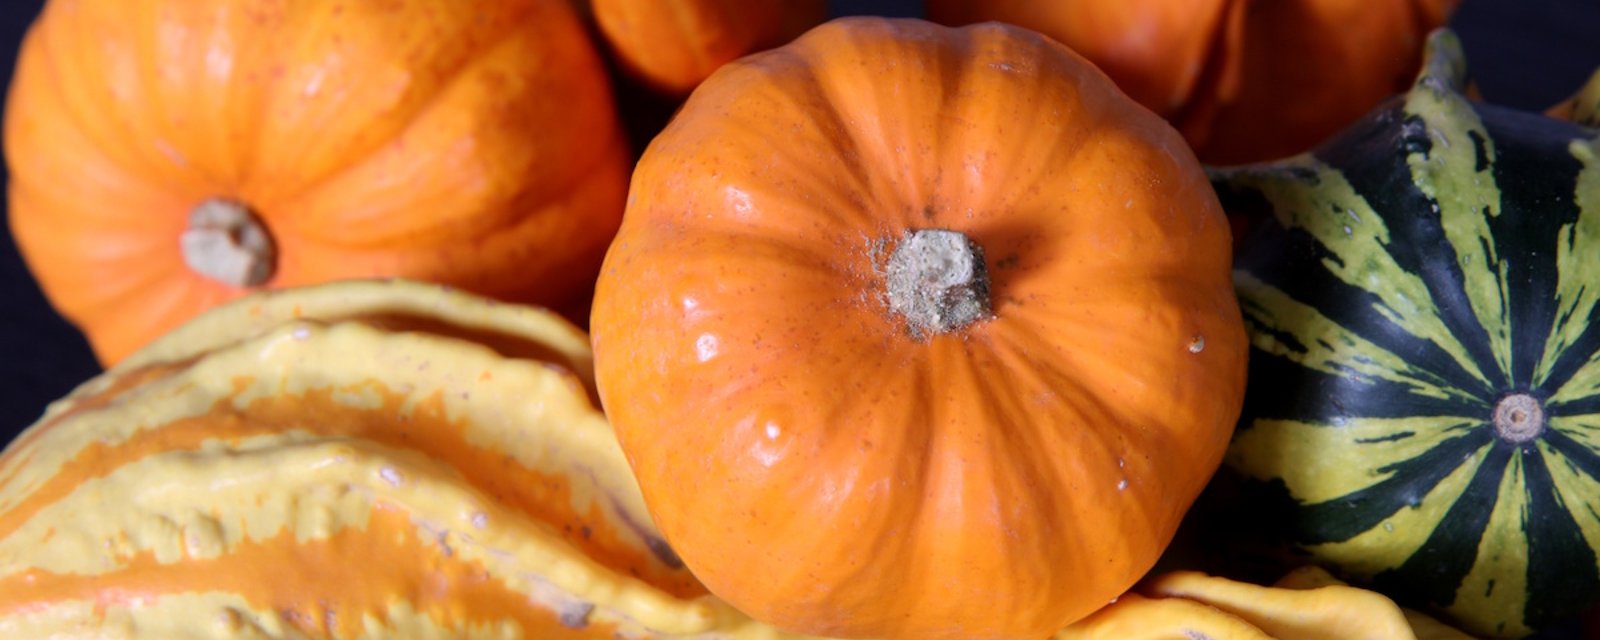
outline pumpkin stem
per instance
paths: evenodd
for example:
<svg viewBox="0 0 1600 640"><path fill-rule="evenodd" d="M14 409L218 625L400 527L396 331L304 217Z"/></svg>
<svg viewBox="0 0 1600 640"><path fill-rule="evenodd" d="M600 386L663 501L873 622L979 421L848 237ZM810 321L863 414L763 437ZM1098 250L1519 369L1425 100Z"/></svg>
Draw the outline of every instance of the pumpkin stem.
<svg viewBox="0 0 1600 640"><path fill-rule="evenodd" d="M195 272L228 285L238 287L251 287L263 284L271 277L275 269L276 249L266 227L250 209L240 202L224 198L210 198L190 210L187 227L180 237L181 250L186 265Z"/></svg>
<svg viewBox="0 0 1600 640"><path fill-rule="evenodd" d="M1545 425L1544 415L1541 403L1531 395L1524 393L1515 393L1503 397L1496 405L1493 411L1492 422L1497 435L1503 440L1512 443L1521 443L1531 440L1543 432Z"/></svg>
<svg viewBox="0 0 1600 640"><path fill-rule="evenodd" d="M980 320L990 318L989 280L981 247L961 232L938 229L921 229L908 232L901 238L887 262L886 271L887 301L891 311L905 318L912 335L922 339L936 333L954 332Z"/></svg>
<svg viewBox="0 0 1600 640"><path fill-rule="evenodd" d="M1465 94L1470 80L1466 65L1465 54L1457 34L1449 28L1437 28L1429 34L1425 43L1423 65L1416 80L1415 85L1428 87L1437 93Z"/></svg>

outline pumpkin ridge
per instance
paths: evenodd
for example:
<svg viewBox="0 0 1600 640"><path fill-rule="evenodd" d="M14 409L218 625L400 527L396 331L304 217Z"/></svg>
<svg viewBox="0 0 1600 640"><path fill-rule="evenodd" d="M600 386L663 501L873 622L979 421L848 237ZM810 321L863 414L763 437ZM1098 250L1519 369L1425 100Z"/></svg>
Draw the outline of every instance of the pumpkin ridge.
<svg viewBox="0 0 1600 640"><path fill-rule="evenodd" d="M90 48L62 45L58 41L69 36L59 33L68 26L56 26L50 29L29 29L23 44L36 39L44 46L36 47L23 46L19 51L18 67L23 67L21 57L38 55L45 58L47 73L38 74L47 79L41 83L30 83L29 87L49 86L55 112L68 114L76 130L91 143L106 164L126 174L135 173L129 165L142 166L149 163L120 142L132 139L128 131L130 123L109 131L93 124L105 120L98 116L95 106L79 106L81 99L68 89L68 79L87 75L68 70L82 64L68 64L72 57L60 51L73 51L82 56L89 55ZM65 10L48 3L38 20L41 24L62 25L61 20L45 20L48 13ZM16 100L14 91L7 91L8 111L14 108L9 103ZM12 169L9 173L13 181L18 172ZM8 164L17 164L7 152ZM37 96L32 100L39 101Z"/></svg>
<svg viewBox="0 0 1600 640"><path fill-rule="evenodd" d="M389 129L377 132L363 132L363 136L343 140L347 144L365 137L371 138L362 150L344 153L347 160L330 165L326 173L311 178L297 177L295 190L279 191L281 184L263 185L258 183L261 179L262 155L271 150L261 142L266 127L251 127L255 138L243 160L240 176L250 176L252 180L239 185L237 196L261 210L272 210L277 224L290 224L299 218L292 214L297 208L291 204L362 165L413 128L471 75L470 71L477 65L486 64L492 57L491 52L513 40L532 12L532 4L521 0L517 13L500 20L486 20L493 28L474 42L475 47L462 49L458 54L459 58L441 71L429 70L428 75L444 78L444 82L423 89L408 87L408 91L426 91L426 98L412 102L408 113L393 119ZM262 92L273 99L260 101L262 110L268 111L286 96L298 95L298 91L288 91L278 86L288 78L287 73ZM295 30L302 37L321 36L313 30ZM308 234L309 230L291 226L296 235ZM260 202L253 196L260 193L272 193ZM332 237L349 237L338 232L348 230L338 227ZM415 65L408 65L406 69L416 71ZM277 52L262 52L269 57ZM500 6L512 6L511 1ZM309 5L320 9L324 5ZM600 144L593 149L605 149Z"/></svg>
<svg viewBox="0 0 1600 640"><path fill-rule="evenodd" d="M492 60L491 52L514 41L520 21L506 20L493 36L479 43L479 48L462 53L462 59L449 69L446 81L430 88L427 98L416 103L405 117L397 120L392 130L374 136L369 148L349 156L349 160L329 167L329 171L321 176L299 180L295 190L276 194L266 203L257 203L247 197L245 201L260 210L273 210L274 221L286 235L296 236L303 242L312 242L335 247L383 247L391 238L365 238L366 242L351 242L359 236L350 232L349 225L357 220L341 218L342 224L326 228L327 234L316 233L322 226L298 224L302 216L292 215L299 207L295 204L329 184L360 170L369 162L374 161L388 145L392 145L453 95L455 90L471 76L470 72L475 66L487 64ZM605 144L585 145L596 159L590 164L599 163L610 143L609 138ZM247 183L238 190L244 193L254 192L264 189ZM440 220L447 226L455 220ZM389 212L380 211L377 216L384 217ZM562 166L572 166L564 161ZM256 159L251 165L260 164ZM256 127L257 134L263 129Z"/></svg>

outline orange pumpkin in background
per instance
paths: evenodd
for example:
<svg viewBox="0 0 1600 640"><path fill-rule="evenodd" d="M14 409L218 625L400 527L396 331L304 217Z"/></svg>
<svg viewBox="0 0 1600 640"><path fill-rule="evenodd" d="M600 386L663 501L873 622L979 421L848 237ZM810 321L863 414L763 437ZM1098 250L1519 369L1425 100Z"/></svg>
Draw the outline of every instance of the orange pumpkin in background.
<svg viewBox="0 0 1600 640"><path fill-rule="evenodd" d="M827 23L783 47L732 62L699 86L635 168L628 211L599 278L592 321L599 392L656 522L689 567L712 591L755 618L790 630L840 637L1039 638L1105 605L1153 567L1189 505L1216 469L1238 413L1245 380L1245 334L1229 276L1230 232L1203 170L1176 130L1129 99L1083 58L1035 33L1000 24L953 29L918 20L847 18Z"/></svg>
<svg viewBox="0 0 1600 640"><path fill-rule="evenodd" d="M1365 114L1382 100L1404 90L1416 74L1426 33L1446 22L1460 0L1064 0L1040 3L1031 0L924 0L929 19L952 25L997 20L1033 29L1062 42L1099 65L1130 95L1176 125L1204 163L1235 164L1273 159L1304 152Z"/></svg>
<svg viewBox="0 0 1600 640"><path fill-rule="evenodd" d="M601 59L568 0L334 2L247 0L190 1L51 0L25 39L6 109L4 143L10 176L10 221L21 252L54 306L81 329L106 365L203 310L254 290L366 276L401 276L443 283L502 299L581 307L622 210L630 159Z"/></svg>
<svg viewBox="0 0 1600 640"><path fill-rule="evenodd" d="M720 66L743 55L782 44L823 21L826 15L826 0L589 0L594 20L624 71L653 89L674 96L685 95Z"/></svg>

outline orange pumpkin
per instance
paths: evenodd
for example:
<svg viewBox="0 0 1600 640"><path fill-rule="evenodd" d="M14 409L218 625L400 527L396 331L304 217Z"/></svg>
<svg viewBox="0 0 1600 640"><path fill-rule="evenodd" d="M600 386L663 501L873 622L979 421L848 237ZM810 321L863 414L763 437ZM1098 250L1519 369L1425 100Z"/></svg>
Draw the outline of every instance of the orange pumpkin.
<svg viewBox="0 0 1600 640"><path fill-rule="evenodd" d="M743 55L782 44L823 20L827 12L825 0L590 0L594 19L625 72L658 91L674 95L684 95L722 65Z"/></svg>
<svg viewBox="0 0 1600 640"><path fill-rule="evenodd" d="M393 275L445 283L499 298L559 305L583 299L620 217L630 163L603 64L567 0L337 2L256 0L127 2L122 0L51 0L26 37L8 99L4 133L13 234L28 264L55 307L84 331L101 360L109 364L202 310L250 291L353 277Z"/></svg>
<svg viewBox="0 0 1600 640"><path fill-rule="evenodd" d="M729 64L699 87L637 165L624 221L601 272L591 322L600 395L662 533L709 589L754 617L788 629L825 635L933 638L1040 637L1104 605L1149 570L1220 459L1241 403L1245 368L1244 330L1229 279L1230 232L1199 163L1172 127L1130 100L1084 59L1032 32L998 24L952 29L917 20L846 18L827 23L786 46Z"/></svg>
<svg viewBox="0 0 1600 640"><path fill-rule="evenodd" d="M1212 0L1189 2L1158 0L1064 0L1050 3L1027 0L924 0L930 19L952 25L996 19L1037 30L1071 47L1100 66L1134 98L1174 123L1206 163L1232 164L1272 159L1305 151L1363 115L1382 100L1403 90L1416 75L1425 34L1446 21L1460 0Z"/></svg>

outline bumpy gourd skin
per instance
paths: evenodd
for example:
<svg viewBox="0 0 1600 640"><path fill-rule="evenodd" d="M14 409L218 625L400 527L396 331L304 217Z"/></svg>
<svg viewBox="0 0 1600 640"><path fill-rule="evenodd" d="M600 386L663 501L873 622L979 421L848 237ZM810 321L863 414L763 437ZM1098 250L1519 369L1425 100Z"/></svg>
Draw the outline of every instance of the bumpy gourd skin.
<svg viewBox="0 0 1600 640"><path fill-rule="evenodd" d="M413 282L347 282L248 297L202 316L58 402L0 456L0 635L9 638L443 638L784 637L710 597L660 540L610 429L592 403L587 337L550 313Z"/></svg>
<svg viewBox="0 0 1600 640"><path fill-rule="evenodd" d="M1137 589L1118 598L1114 603L1056 635L1056 640L1140 640L1212 638L1234 640L1341 640L1352 638L1383 640L1471 640L1469 636L1417 611L1402 608L1381 594L1343 584L1324 570L1314 567L1301 567L1269 586L1256 585L1191 571L1171 571L1148 577Z"/></svg>
<svg viewBox="0 0 1600 640"><path fill-rule="evenodd" d="M1202 169L1173 128L1123 95L1084 59L1035 34L999 24L953 30L921 21L836 19L784 47L733 62L698 87L673 122L648 148L635 172L626 219L602 271L592 318L600 393L657 522L692 570L717 594L759 619L810 633L927 638L1041 637L1107 603L1149 569L1220 458L1244 393L1244 333L1228 274L1230 233ZM956 231L981 247L990 310L961 328L930 331L897 314L885 274L907 234L931 230Z"/></svg>

